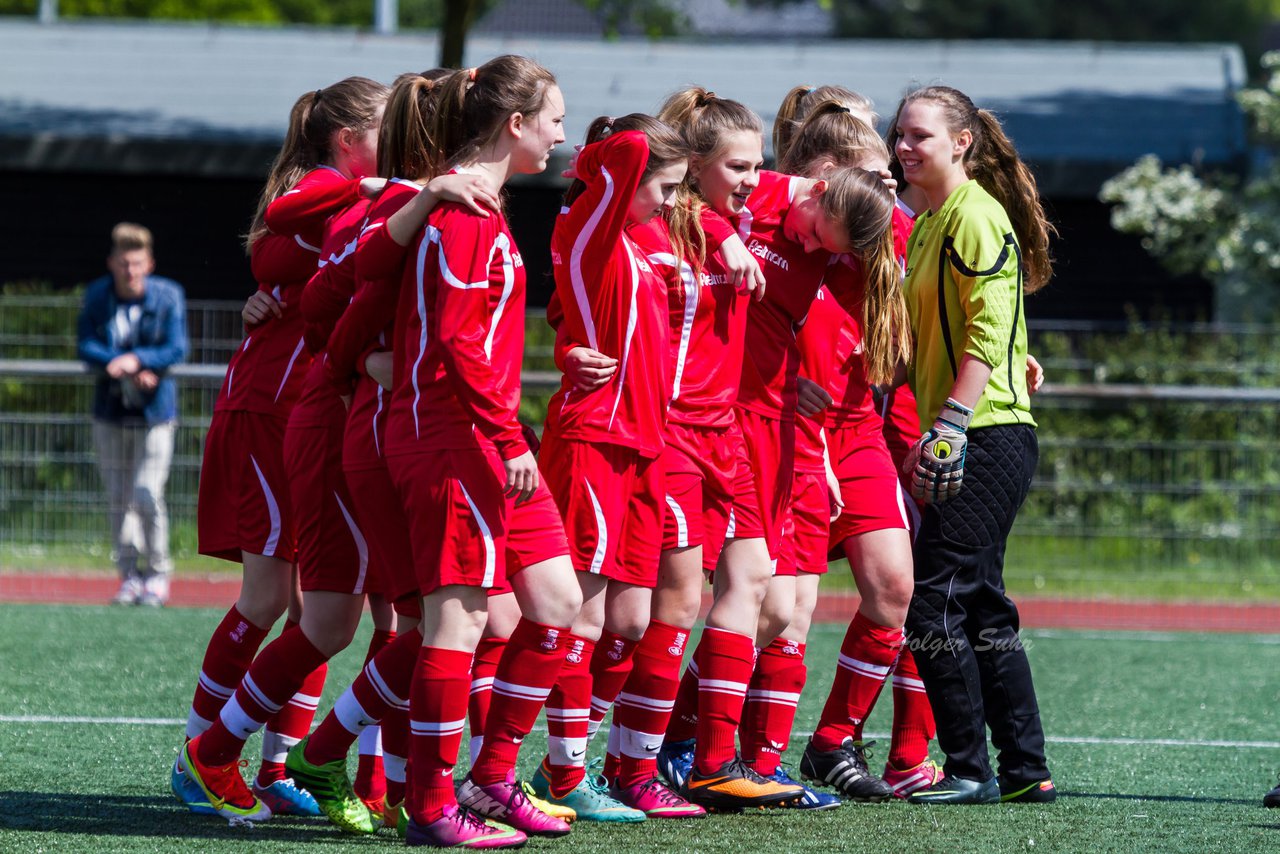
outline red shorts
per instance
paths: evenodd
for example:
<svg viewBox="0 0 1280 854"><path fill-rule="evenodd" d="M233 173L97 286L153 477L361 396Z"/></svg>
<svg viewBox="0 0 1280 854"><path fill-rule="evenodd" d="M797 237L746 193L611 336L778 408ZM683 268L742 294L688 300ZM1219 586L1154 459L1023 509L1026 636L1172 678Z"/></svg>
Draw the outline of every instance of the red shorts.
<svg viewBox="0 0 1280 854"><path fill-rule="evenodd" d="M662 459L645 459L635 449L561 438L546 430L539 456L539 466L560 510L571 545L571 557L576 571L595 573L611 579L650 588L655 587L662 544L660 536L666 507Z"/></svg>
<svg viewBox="0 0 1280 854"><path fill-rule="evenodd" d="M285 431L284 460L294 510L299 583L302 591L325 591L352 594L364 594L368 580L369 552L365 536L357 525L352 501L342 469L342 423L323 426L291 426Z"/></svg>
<svg viewBox="0 0 1280 854"><path fill-rule="evenodd" d="M206 437L198 494L198 550L202 554L238 562L242 560L242 552L295 561L296 545L290 492L283 462L285 420L253 411L215 411Z"/></svg>
<svg viewBox="0 0 1280 854"><path fill-rule="evenodd" d="M828 571L828 551L831 504L825 474L808 472L796 472L793 477L792 500L784 521L784 535L775 575L795 575L799 573L824 574Z"/></svg>
<svg viewBox="0 0 1280 854"><path fill-rule="evenodd" d="M665 500L666 507L662 550L703 546L703 565L713 570L722 547L734 496L734 482L741 436L736 427L716 429L689 426L670 422L667 428L667 443L662 456L666 487Z"/></svg>
<svg viewBox="0 0 1280 854"><path fill-rule="evenodd" d="M827 427L825 432L831 465L840 483L844 510L831 526L830 542L833 550L838 550L841 543L849 537L877 530L910 528L910 508L914 509L914 502L904 493L892 460L880 433Z"/></svg>
<svg viewBox="0 0 1280 854"><path fill-rule="evenodd" d="M399 496L385 465L375 468L361 468L344 472L347 485L353 500L355 517L367 540L374 583L385 598L396 604L403 599L417 600L418 586L413 564L408 525Z"/></svg>
<svg viewBox="0 0 1280 854"><path fill-rule="evenodd" d="M547 488L541 484L531 499L519 505L504 496L505 470L495 447L487 445L474 449L454 449L389 456L388 469L404 506L419 590L425 596L446 585L466 585L489 589L504 584L509 574L531 565L570 553L559 514Z"/></svg>
<svg viewBox="0 0 1280 854"><path fill-rule="evenodd" d="M773 419L739 407L736 412L742 435L735 481L735 496L726 538L764 538L771 559L778 560L784 517L791 497L795 442L795 421Z"/></svg>

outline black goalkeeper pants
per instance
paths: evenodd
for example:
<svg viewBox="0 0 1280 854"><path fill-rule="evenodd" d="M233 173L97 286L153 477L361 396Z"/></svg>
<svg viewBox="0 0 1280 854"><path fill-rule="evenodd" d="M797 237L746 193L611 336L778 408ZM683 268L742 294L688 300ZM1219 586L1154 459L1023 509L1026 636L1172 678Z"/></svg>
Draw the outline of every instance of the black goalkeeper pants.
<svg viewBox="0 0 1280 854"><path fill-rule="evenodd" d="M982 781L992 778L985 730L997 749L1001 789L1008 791L1049 777L1044 751L1044 736L1028 661L1019 638L1019 612L1004 590L1003 570L1006 542L1018 510L1025 499L1038 458L1035 429L1021 424L970 430L963 485L959 495L947 502L926 507L914 550L915 588L907 620L908 639L935 715L939 747L946 753L945 774Z"/></svg>

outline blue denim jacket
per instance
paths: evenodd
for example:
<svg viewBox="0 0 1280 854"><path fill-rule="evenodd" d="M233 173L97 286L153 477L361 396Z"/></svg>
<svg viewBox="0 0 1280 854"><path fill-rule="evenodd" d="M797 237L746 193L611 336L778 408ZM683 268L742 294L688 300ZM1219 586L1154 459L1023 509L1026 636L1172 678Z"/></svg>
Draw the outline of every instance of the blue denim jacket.
<svg viewBox="0 0 1280 854"><path fill-rule="evenodd" d="M177 414L175 383L167 376L168 368L185 360L188 350L185 315L185 299L182 287L168 278L147 276L134 345L123 349L113 340L112 321L121 302L116 295L112 278L109 274L88 284L78 323L78 354L97 375L93 412L96 419L114 422L143 421L150 425L174 420ZM135 353L143 367L160 375L161 380L154 392L146 393L123 389L121 382L105 375L105 367L113 358L129 352Z"/></svg>

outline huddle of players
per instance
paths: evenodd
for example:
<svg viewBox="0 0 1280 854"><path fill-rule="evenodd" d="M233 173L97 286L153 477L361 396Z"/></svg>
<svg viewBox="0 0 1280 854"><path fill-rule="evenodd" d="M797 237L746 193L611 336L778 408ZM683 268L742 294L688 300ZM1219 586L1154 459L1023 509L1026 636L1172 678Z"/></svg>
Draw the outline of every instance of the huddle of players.
<svg viewBox="0 0 1280 854"><path fill-rule="evenodd" d="M629 822L771 805L830 810L841 799L795 782L780 764L806 675L805 642L829 553L849 556L863 600L842 645L833 688L799 767L803 777L860 801L903 797L941 803L1052 799L1042 744L1016 779L978 770L982 791L965 789L927 757L935 720L903 633L913 596L912 516L939 506L959 491L974 400L914 400L902 382L909 364L914 389L942 386L911 348L932 338L902 292L913 218L893 192L889 154L867 100L841 87L798 87L787 96L773 132L779 172L762 171L762 122L745 106L695 87L671 96L658 114L597 118L574 157L551 245L556 288L548 313L562 376L539 439L518 420L525 314L525 267L502 210L501 187L514 175L542 172L563 135L564 100L552 74L527 58L503 55L473 69L405 74L390 88L356 77L300 97L247 241L259 289L245 306L246 335L228 370L207 439L199 502L200 551L244 563L243 592L210 639L172 781L175 795L193 811L258 822L274 813L324 814L349 833L398 826L410 845L504 847L569 832L572 819ZM929 186L930 133L895 129L913 108L926 107L920 129L973 106L960 92L937 86L908 95L891 130L908 181ZM328 659L350 643L368 595L377 628L361 674L308 736ZM888 680L894 693L893 741L883 776L869 770L861 725ZM990 365L1016 364L1014 423L1028 426L1025 327L1005 310L1003 356L976 351ZM545 706L549 750L529 783L515 778L519 747ZM963 285L966 295L1013 273L1020 313L1025 257L1007 252ZM683 680L679 671L706 575L712 577L713 605ZM265 725L263 765L250 788L238 771L244 741ZM586 749L608 710L614 710L602 774L587 773ZM469 716L471 769L459 784L452 776ZM359 740L362 757L354 788L346 775L347 750ZM291 614L280 637L257 649L286 608Z"/></svg>

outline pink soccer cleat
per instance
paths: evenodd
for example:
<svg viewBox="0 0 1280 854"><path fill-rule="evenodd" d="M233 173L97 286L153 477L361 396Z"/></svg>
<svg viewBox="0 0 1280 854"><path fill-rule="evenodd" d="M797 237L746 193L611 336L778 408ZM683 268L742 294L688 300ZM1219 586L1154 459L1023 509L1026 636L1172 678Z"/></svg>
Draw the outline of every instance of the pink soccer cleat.
<svg viewBox="0 0 1280 854"><path fill-rule="evenodd" d="M454 805L446 806L441 818L424 826L409 819L406 831L406 845L410 847L425 847L448 848L455 847L478 848L514 848L523 846L527 840L527 835L518 830L502 827L495 827L467 809Z"/></svg>
<svg viewBox="0 0 1280 854"><path fill-rule="evenodd" d="M484 785L477 784L469 774L458 788L457 799L459 804L483 816L511 826L531 836L559 837L570 833L570 826L566 821L548 815L534 806L511 770L503 782Z"/></svg>

